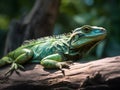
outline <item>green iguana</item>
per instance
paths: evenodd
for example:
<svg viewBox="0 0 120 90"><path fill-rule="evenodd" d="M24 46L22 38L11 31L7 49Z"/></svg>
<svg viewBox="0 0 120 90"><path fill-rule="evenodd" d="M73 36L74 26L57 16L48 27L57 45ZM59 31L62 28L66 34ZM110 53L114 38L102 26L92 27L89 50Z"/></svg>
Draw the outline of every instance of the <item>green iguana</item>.
<svg viewBox="0 0 120 90"><path fill-rule="evenodd" d="M21 65L28 61L35 62L35 63L39 63L45 67L43 68L57 68L61 70L64 74L64 71L61 69L64 67L69 67L70 60L73 61L80 59L85 55L97 44L102 40L104 39L106 35L106 31L104 28L95 26L84 25L83 27L77 28L71 33L59 35L48 37L41 38L36 40L31 40L25 41L25 43L15 50L7 54L7 55L0 59L0 67L5 66L3 65L11 64L11 68L9 70L6 74L6 75L10 75L15 71L18 73L17 69L21 69L25 68Z"/></svg>

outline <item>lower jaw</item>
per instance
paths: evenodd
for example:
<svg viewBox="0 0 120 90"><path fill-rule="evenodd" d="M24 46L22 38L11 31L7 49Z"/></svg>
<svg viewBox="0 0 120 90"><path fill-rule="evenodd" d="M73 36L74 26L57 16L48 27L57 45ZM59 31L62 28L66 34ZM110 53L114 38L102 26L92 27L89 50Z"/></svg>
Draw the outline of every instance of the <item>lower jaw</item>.
<svg viewBox="0 0 120 90"><path fill-rule="evenodd" d="M99 42L103 40L104 39L106 35L101 35L103 36L94 37L90 37L89 36L88 41L81 43L77 43L73 45L70 45L74 48L78 48L83 46L86 45ZM87 39L87 38L86 37L86 39ZM81 41L82 41L82 40L81 39Z"/></svg>

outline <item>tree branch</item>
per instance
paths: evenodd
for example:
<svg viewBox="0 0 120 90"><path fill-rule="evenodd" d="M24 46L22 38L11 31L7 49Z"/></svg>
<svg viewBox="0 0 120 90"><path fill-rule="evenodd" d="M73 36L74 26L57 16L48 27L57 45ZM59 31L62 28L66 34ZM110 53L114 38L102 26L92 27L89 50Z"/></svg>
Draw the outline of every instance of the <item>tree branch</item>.
<svg viewBox="0 0 120 90"><path fill-rule="evenodd" d="M61 72L62 71L56 70L48 70L44 69L41 65L37 64L35 64L29 65L31 64L25 65L26 72L21 72L21 76L18 76L18 75L14 73L10 78L5 81L2 74L9 68L7 67L5 68L0 70L0 90L27 90L25 89L34 90L44 89L47 90L85 90L107 90L112 89L110 90L115 90L116 87L118 90L120 89L120 84L119 86L120 80L120 56L115 56L117 57L106 58L99 60L86 63L75 63L69 67L71 68L69 69L64 69L65 71L66 76L64 77Z"/></svg>

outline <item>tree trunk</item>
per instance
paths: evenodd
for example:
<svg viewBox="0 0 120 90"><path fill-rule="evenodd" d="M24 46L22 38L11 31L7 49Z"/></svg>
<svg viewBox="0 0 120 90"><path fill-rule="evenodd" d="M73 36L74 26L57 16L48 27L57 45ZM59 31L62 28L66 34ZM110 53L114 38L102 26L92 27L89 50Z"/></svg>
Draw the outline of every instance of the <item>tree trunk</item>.
<svg viewBox="0 0 120 90"><path fill-rule="evenodd" d="M52 35L53 29L55 22L58 12L60 3L60 0L36 0L35 4L33 8L29 14L21 18L21 20L17 21L18 20L13 20L10 26L10 28L6 42L5 50L5 54L6 54L11 51L15 49L22 44L24 40L33 39L34 39L45 36Z"/></svg>
<svg viewBox="0 0 120 90"><path fill-rule="evenodd" d="M69 69L64 69L65 71L65 76L62 75L61 71L57 70L49 70L43 69L43 67L41 65L37 64L31 64L25 65L26 72L21 72L21 76L18 76L15 72L9 79L5 79L2 74L9 68L7 67L6 67L0 70L0 90L44 90L42 89L49 90L120 90L120 56L115 56L117 57L105 58L100 60L88 62L89 63L75 63L69 67L71 68Z"/></svg>

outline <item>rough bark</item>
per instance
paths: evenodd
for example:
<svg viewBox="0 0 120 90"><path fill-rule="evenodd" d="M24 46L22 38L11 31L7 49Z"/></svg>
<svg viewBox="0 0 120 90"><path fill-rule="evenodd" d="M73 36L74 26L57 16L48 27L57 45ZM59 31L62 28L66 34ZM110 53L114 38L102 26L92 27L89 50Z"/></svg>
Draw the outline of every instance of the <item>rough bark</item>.
<svg viewBox="0 0 120 90"><path fill-rule="evenodd" d="M9 79L5 79L3 76L3 72L5 72L8 68L9 67L2 68L0 71L0 90L44 90L42 89L49 90L120 90L120 56L117 56L115 57L106 58L95 61L93 61L85 63L79 63L77 62L70 66L70 69L64 69L66 74L64 77L61 72L62 71L56 70L48 70L44 69L41 65L37 64L29 64L25 65L26 72L21 72L21 76L18 76L15 72Z"/></svg>
<svg viewBox="0 0 120 90"><path fill-rule="evenodd" d="M33 39L34 39L45 36L52 35L53 29L57 15L59 10L60 0L36 0L34 7L32 9L29 14L23 17L18 21L17 20L13 20L10 26L10 29L7 37L5 49L5 54L6 54L10 51L14 50L15 49L19 46L21 45L24 40Z"/></svg>

